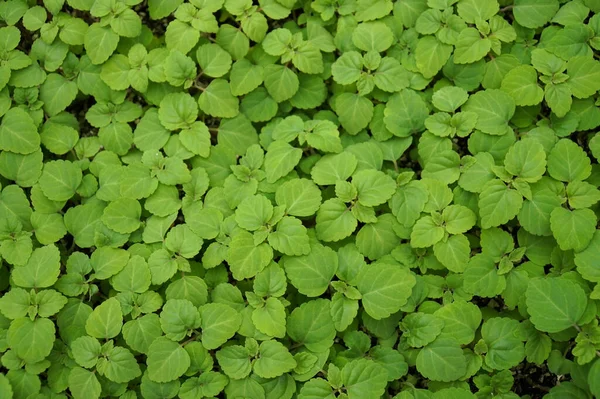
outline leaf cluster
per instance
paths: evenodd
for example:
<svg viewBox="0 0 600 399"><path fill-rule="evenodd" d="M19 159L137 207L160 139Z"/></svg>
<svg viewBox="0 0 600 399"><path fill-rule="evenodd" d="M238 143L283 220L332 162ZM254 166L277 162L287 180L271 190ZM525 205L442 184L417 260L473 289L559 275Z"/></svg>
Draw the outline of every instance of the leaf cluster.
<svg viewBox="0 0 600 399"><path fill-rule="evenodd" d="M600 132L600 0L8 0L0 2L0 397L8 399L97 399L101 398L366 399L600 398ZM546 382L532 382L521 373L535 368Z"/></svg>

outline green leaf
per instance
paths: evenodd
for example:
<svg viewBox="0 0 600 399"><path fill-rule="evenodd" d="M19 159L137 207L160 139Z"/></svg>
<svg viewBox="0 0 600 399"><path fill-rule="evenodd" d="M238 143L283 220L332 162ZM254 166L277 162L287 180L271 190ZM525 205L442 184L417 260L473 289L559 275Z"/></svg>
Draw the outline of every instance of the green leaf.
<svg viewBox="0 0 600 399"><path fill-rule="evenodd" d="M467 369L467 360L460 346L457 341L451 338L444 338L440 337L422 349L419 353L416 359L416 365L417 369L422 375L431 380L447 382L456 380L462 377L465 373Z"/></svg>
<svg viewBox="0 0 600 399"><path fill-rule="evenodd" d="M130 68L129 61L126 56L118 54L113 56L102 66L101 78L108 86L114 90L124 90L128 88L130 84L129 76Z"/></svg>
<svg viewBox="0 0 600 399"><path fill-rule="evenodd" d="M279 376L294 369L297 364L294 358L283 344L277 341L269 340L270 341L265 341L260 344L258 358L254 363L253 367L254 371L259 377L266 378L274 378Z"/></svg>
<svg viewBox="0 0 600 399"><path fill-rule="evenodd" d="M536 332L533 336L531 335L529 336L525 346L525 350L527 358L527 361L537 363L535 364L540 364L547 360L550 354L552 345L552 340L545 334L540 332Z"/></svg>
<svg viewBox="0 0 600 399"><path fill-rule="evenodd" d="M515 143L508 151L504 160L504 165L507 172L528 182L532 183L537 181L541 178L545 171L546 163L546 154L542 145L536 140L522 140Z"/></svg>
<svg viewBox="0 0 600 399"><path fill-rule="evenodd" d="M9 347L14 350L17 356L27 363L35 363L44 360L51 352L55 339L56 329L53 322L49 319L43 318L38 318L34 320L27 318L18 318L11 323L6 334L6 341Z"/></svg>
<svg viewBox="0 0 600 399"><path fill-rule="evenodd" d="M596 230L590 244L582 251L575 254L574 262L577 266L578 271L587 281L600 282L600 271L595 260L598 249L600 246L600 230Z"/></svg>
<svg viewBox="0 0 600 399"><path fill-rule="evenodd" d="M0 245L0 253L7 262L14 265L24 265L28 260L32 252L33 243L30 234L24 232L20 232L11 239L3 241Z"/></svg>
<svg viewBox="0 0 600 399"><path fill-rule="evenodd" d="M165 240L165 247L170 251L179 255L184 258L191 258L198 254L203 244L202 239L195 234L185 223L174 227L169 231Z"/></svg>
<svg viewBox="0 0 600 399"><path fill-rule="evenodd" d="M111 283L115 290L120 291L128 291L140 293L146 292L150 286L152 277L150 273L150 269L145 259L138 255L134 255L129 260L124 268L112 278Z"/></svg>
<svg viewBox="0 0 600 399"><path fill-rule="evenodd" d="M482 313L478 306L462 300L447 304L435 311L434 315L445 322L440 337L450 337L454 339L460 344L464 345L473 341L476 333L482 321Z"/></svg>
<svg viewBox="0 0 600 399"><path fill-rule="evenodd" d="M449 113L454 112L462 105L468 100L469 96L468 92L461 87L451 86L448 86L441 88L434 93L432 97L432 103L438 110Z"/></svg>
<svg viewBox="0 0 600 399"><path fill-rule="evenodd" d="M511 368L522 362L525 356L525 348L522 342L525 338L519 322L509 318L495 317L484 321L482 328L482 338L487 347L487 352L485 357L485 361L488 366L498 370L506 370Z"/></svg>
<svg viewBox="0 0 600 399"><path fill-rule="evenodd" d="M235 96L240 96L251 92L263 83L264 69L261 65L254 65L248 59L243 58L233 63L230 73L230 87L231 93Z"/></svg>
<svg viewBox="0 0 600 399"><path fill-rule="evenodd" d="M256 122L260 122L269 120L274 117L277 112L278 108L277 102L274 100L264 88L258 88L246 96L242 101L240 107L241 112L251 121Z"/></svg>
<svg viewBox="0 0 600 399"><path fill-rule="evenodd" d="M28 310L30 303L30 295L26 290L19 288L13 288L0 299L0 310L4 316L10 319L15 319L27 316Z"/></svg>
<svg viewBox="0 0 600 399"><path fill-rule="evenodd" d="M275 197L277 205L284 206L288 214L293 216L302 217L311 216L318 210L321 203L321 193L317 186L310 180L306 179L293 179L285 182L277 189Z"/></svg>
<svg viewBox="0 0 600 399"><path fill-rule="evenodd" d="M313 378L304 383L298 395L298 399L334 399L335 395L329 382L320 378Z"/></svg>
<svg viewBox="0 0 600 399"><path fill-rule="evenodd" d="M424 216L414 224L410 237L411 246L415 248L426 248L432 246L444 238L444 228L437 224L431 216Z"/></svg>
<svg viewBox="0 0 600 399"><path fill-rule="evenodd" d="M206 75L215 78L225 75L230 69L232 62L231 56L217 44L213 43L201 45L196 51L196 57L200 66Z"/></svg>
<svg viewBox="0 0 600 399"><path fill-rule="evenodd" d="M77 83L68 80L62 76L57 74L49 74L45 81L40 88L40 99L44 104L44 109L48 115L53 116L64 110L75 100L78 92Z"/></svg>
<svg viewBox="0 0 600 399"><path fill-rule="evenodd" d="M77 165L69 161L60 160L45 162L43 171L39 181L40 186L45 196L49 199L55 201L65 201L69 199L74 195L82 180L82 171Z"/></svg>
<svg viewBox="0 0 600 399"><path fill-rule="evenodd" d="M505 135L510 129L508 123L515 113L515 103L512 97L503 91L494 89L490 89L477 92L471 96L462 109L463 111L474 112L478 116L476 128L487 134L498 135Z"/></svg>
<svg viewBox="0 0 600 399"><path fill-rule="evenodd" d="M476 221L476 215L467 207L460 205L450 205L443 210L442 217L445 223L445 228L448 233L453 234L461 234L466 232L474 226Z"/></svg>
<svg viewBox="0 0 600 399"><path fill-rule="evenodd" d="M292 36L291 32L287 29L281 28L277 28L267 34L265 38L262 43L262 47L267 54L274 56L279 56L283 55L287 48L290 44L292 40Z"/></svg>
<svg viewBox="0 0 600 399"><path fill-rule="evenodd" d="M523 203L523 198L516 190L509 188L499 180L493 180L485 185L479 197L478 203L481 220L481 224L483 228L488 228L498 226L503 224L514 218L519 212Z"/></svg>
<svg viewBox="0 0 600 399"><path fill-rule="evenodd" d="M377 21L375 22L367 22L359 24L353 32L352 39L353 44L358 48L366 52L373 51L378 52L382 52L388 49L393 44L393 34L390 28L382 22Z"/></svg>
<svg viewBox="0 0 600 399"><path fill-rule="evenodd" d="M287 321L287 333L295 342L303 344L308 349L315 352L326 351L333 343L336 332L330 313L330 301L321 298L308 301L297 307L290 314Z"/></svg>
<svg viewBox="0 0 600 399"><path fill-rule="evenodd" d="M214 117L223 118L234 118L239 112L239 101L231 92L230 86L228 82L222 79L214 79L202 92L202 93L198 99L199 108L205 113Z"/></svg>
<svg viewBox="0 0 600 399"><path fill-rule="evenodd" d="M372 260L379 259L386 255L390 254L397 244L398 235L396 230L400 227L392 215L386 214L376 217L373 210L364 207L357 212L354 208L353 211L359 217L368 218L369 223L364 225L359 231L356 237L356 245L362 254ZM358 203L355 207L361 206ZM365 212L362 216L360 212Z"/></svg>
<svg viewBox="0 0 600 399"><path fill-rule="evenodd" d="M148 5L150 16L153 19L161 19L167 16L176 10L179 5L184 1L182 0L149 0Z"/></svg>
<svg viewBox="0 0 600 399"><path fill-rule="evenodd" d="M288 100L293 97L298 90L299 86L299 82L297 74L286 66L276 65L269 65L264 68L264 85L267 91L272 98L279 103Z"/></svg>
<svg viewBox="0 0 600 399"><path fill-rule="evenodd" d="M384 57L381 62L374 75L374 82L377 87L378 88L386 92L396 92L408 87L410 84L407 71L397 60L391 57Z"/></svg>
<svg viewBox="0 0 600 399"><path fill-rule="evenodd" d="M562 139L557 142L548 155L548 172L550 176L557 180L568 182L579 180L585 180L591 173L591 164L589 159L581 147L569 139Z"/></svg>
<svg viewBox="0 0 600 399"><path fill-rule="evenodd" d="M33 212L31 219L32 225L35 230L36 237L41 244L50 244L58 241L67 234L66 228L63 222L62 216L58 214L44 214Z"/></svg>
<svg viewBox="0 0 600 399"><path fill-rule="evenodd" d="M31 187L37 182L42 171L43 165L42 158L44 157L40 149L38 151L25 155L4 151L0 155L0 174L6 178L13 181L22 187Z"/></svg>
<svg viewBox="0 0 600 399"><path fill-rule="evenodd" d="M265 302L264 306L253 310L252 315L252 320L258 331L262 333L274 337L281 338L285 337L286 317L285 307L278 298L269 297Z"/></svg>
<svg viewBox="0 0 600 399"><path fill-rule="evenodd" d="M102 216L102 220L105 225L115 231L124 234L130 233L138 229L140 225L141 210L141 206L137 200L126 198L121 198L112 202L105 208Z"/></svg>
<svg viewBox="0 0 600 399"><path fill-rule="evenodd" d="M253 277L267 266L273 258L273 249L266 243L255 244L252 234L245 231L239 231L232 238L227 255L227 262L229 263L233 277L237 280L241 280Z"/></svg>
<svg viewBox="0 0 600 399"><path fill-rule="evenodd" d="M341 378L344 386L348 394L348 398L358 398L373 399L380 398L384 393L387 382L387 372L382 366L372 360L364 359L356 359L346 364L341 371Z"/></svg>
<svg viewBox="0 0 600 399"><path fill-rule="evenodd" d="M287 255L294 256L299 256L308 254L310 252L309 237L307 233L307 230L299 219L292 217L285 216L278 223L275 232L270 233L268 239L269 243L275 250Z"/></svg>
<svg viewBox="0 0 600 399"><path fill-rule="evenodd" d="M170 136L170 132L162 125L158 114L158 110L154 108L150 108L139 121L134 132L134 143L138 149L144 151L153 150L157 150L163 147L167 142Z"/></svg>
<svg viewBox="0 0 600 399"><path fill-rule="evenodd" d="M384 112L384 123L387 129L395 135L401 137L407 137L413 134L423 131L425 128L425 121L429 113L427 106L423 99L414 91L409 89L405 89L395 94L387 102Z"/></svg>
<svg viewBox="0 0 600 399"><path fill-rule="evenodd" d="M228 378L219 373L211 371L202 373L199 377L194 377L187 380L182 384L179 394L182 399L195 398L199 395L202 397L212 397L218 395L228 384Z"/></svg>
<svg viewBox="0 0 600 399"><path fill-rule="evenodd" d="M519 24L527 28L534 29L540 27L549 22L559 9L559 4L558 0L515 0L513 11L514 18Z"/></svg>
<svg viewBox="0 0 600 399"><path fill-rule="evenodd" d="M208 298L208 289L206 284L203 279L197 276L187 275L180 278L168 285L166 292L166 299L186 299L192 302L196 306L200 306L206 303Z"/></svg>
<svg viewBox="0 0 600 399"><path fill-rule="evenodd" d="M521 63L517 57L511 54L502 54L486 63L485 74L482 81L482 86L486 89L500 89L502 81L505 75L511 70L521 64ZM534 50L538 52L538 49Z"/></svg>
<svg viewBox="0 0 600 399"><path fill-rule="evenodd" d="M158 118L163 126L170 130L175 130L189 128L196 121L198 114L198 110L197 105L193 98L189 95L184 93L170 93L165 96L160 103L160 106L158 110Z"/></svg>
<svg viewBox="0 0 600 399"><path fill-rule="evenodd" d="M133 10L129 9L125 9L125 10L112 19L110 23L112 30L121 36L132 38L139 36L141 32L141 20L137 13Z"/></svg>
<svg viewBox="0 0 600 399"><path fill-rule="evenodd" d="M69 151L75 146L79 139L79 133L71 127L56 123L46 123L40 134L40 137L43 145L54 154L63 155Z"/></svg>
<svg viewBox="0 0 600 399"><path fill-rule="evenodd" d="M273 183L293 170L300 160L302 156L302 150L298 148L293 147L287 143L282 141L274 141L269 146L265 155L264 168L265 169L267 182Z"/></svg>
<svg viewBox="0 0 600 399"><path fill-rule="evenodd" d="M407 339L407 343L412 347L419 348L424 346L434 341L441 332L444 326L444 321L432 315L421 313L413 313L405 316L400 323L400 328L403 332L403 336Z"/></svg>
<svg viewBox="0 0 600 399"><path fill-rule="evenodd" d="M420 216L428 200L429 195L426 186L419 181L412 181L404 186L397 188L396 192L392 197L389 202L392 212L396 217L399 223L408 227L412 226Z"/></svg>
<svg viewBox="0 0 600 399"><path fill-rule="evenodd" d="M101 353L101 346L98 340L92 337L86 336L81 336L72 342L71 349L73 356L78 365L88 368L91 368L95 366Z"/></svg>
<svg viewBox="0 0 600 399"><path fill-rule="evenodd" d="M159 316L153 313L151 313L125 323L122 330L122 334L125 341L130 348L141 353L147 354L150 346L156 338L160 337L163 333L160 325Z"/></svg>
<svg viewBox="0 0 600 399"><path fill-rule="evenodd" d="M115 33L108 27L97 23L95 23L90 26L86 32L84 40L84 45L86 52L93 64L102 64L110 57L117 47L119 40L119 35Z"/></svg>
<svg viewBox="0 0 600 399"><path fill-rule="evenodd" d="M326 100L327 94L327 88L322 78L317 75L300 74L299 77L300 85L298 90L294 96L290 100L290 104L299 109L313 109L318 107Z"/></svg>
<svg viewBox="0 0 600 399"><path fill-rule="evenodd" d="M596 202L600 201L600 191L594 186L586 182L575 181L567 184L567 191L566 191L570 207L574 209L583 208L587 208L593 206Z"/></svg>
<svg viewBox="0 0 600 399"><path fill-rule="evenodd" d="M12 276L14 283L18 286L26 288L43 288L52 286L57 281L60 271L60 254L58 248L53 245L48 245L34 250L25 265L13 269Z"/></svg>
<svg viewBox="0 0 600 399"><path fill-rule="evenodd" d="M499 11L499 6L497 0L492 0L484 2L476 0L461 0L457 6L458 15L465 20L465 22L473 24L478 22L481 20L488 20Z"/></svg>
<svg viewBox="0 0 600 399"><path fill-rule="evenodd" d="M235 212L235 219L238 225L243 228L250 231L257 230L268 222L273 215L273 207L270 201L265 196L259 195L255 195L246 198L239 204Z"/></svg>
<svg viewBox="0 0 600 399"><path fill-rule="evenodd" d="M564 5L554 17L553 22L563 25L567 25L571 24L580 23L586 18L590 10L582 3L577 2Z"/></svg>
<svg viewBox="0 0 600 399"><path fill-rule="evenodd" d="M306 142L312 147L321 151L339 153L343 149L341 141L339 137L339 132L337 127L333 122L327 121L307 121L305 124L305 129L307 132L305 136Z"/></svg>
<svg viewBox="0 0 600 399"><path fill-rule="evenodd" d="M357 287L362 296L362 304L368 314L375 319L378 320L385 318L396 312L408 302L412 289L416 283L415 277L407 270L394 265L382 263L374 263L363 269L358 277Z"/></svg>
<svg viewBox="0 0 600 399"><path fill-rule="evenodd" d="M328 242L335 241L339 241L351 235L356 229L358 222L356 218L343 201L337 198L333 198L326 201L322 204L317 212L316 223L315 227L317 236L320 240Z"/></svg>
<svg viewBox="0 0 600 399"><path fill-rule="evenodd" d="M357 94L344 93L335 98L335 110L343 127L348 133L353 135L358 133L363 129L367 127L373 116L374 105L368 99Z"/></svg>
<svg viewBox="0 0 600 399"><path fill-rule="evenodd" d="M154 340L148 349L147 357L148 375L151 381L162 383L175 380L184 374L191 362L189 354L176 342L172 341L165 337L159 337Z"/></svg>
<svg viewBox="0 0 600 399"><path fill-rule="evenodd" d="M591 96L597 92L600 88L600 63L596 60L585 57L572 57L567 64L567 74L570 76L566 83L574 97L579 98L586 98Z"/></svg>
<svg viewBox="0 0 600 399"><path fill-rule="evenodd" d="M491 49L492 43L488 37L482 38L478 30L474 28L465 28L460 33L458 37L454 54L454 62L457 64L469 64L480 60L486 56Z"/></svg>
<svg viewBox="0 0 600 399"><path fill-rule="evenodd" d="M583 24L574 24L565 27L557 32L552 38L549 43L548 50L566 61L573 57L584 56L589 57L591 54L591 49L587 43L593 33L591 32L590 27Z"/></svg>
<svg viewBox="0 0 600 399"><path fill-rule="evenodd" d="M442 151L436 154L434 154L427 160L422 176L426 178L438 180L445 183L450 184L458 180L460 171L459 172L460 157L456 152L452 150Z"/></svg>
<svg viewBox="0 0 600 399"><path fill-rule="evenodd" d="M350 299L346 298L344 294L338 292L333 295L331 303L331 314L336 330L341 331L346 330L356 317L358 313L359 304L358 300Z"/></svg>
<svg viewBox="0 0 600 399"><path fill-rule="evenodd" d="M258 136L250 120L245 115L241 114L234 118L222 120L219 126L218 138L218 143L228 147L230 149L235 153L239 155L245 154L248 148L253 145L258 143Z"/></svg>
<svg viewBox="0 0 600 399"><path fill-rule="evenodd" d="M226 375L233 379L242 379L248 376L252 370L252 366L250 362L250 355L248 351L245 347L238 345L230 345L216 352L216 357L220 367Z"/></svg>
<svg viewBox="0 0 600 399"><path fill-rule="evenodd" d="M467 266L470 256L471 250L468 238L464 234L450 235L446 241L442 240L433 245L433 250L434 254L438 261L448 269L453 272L458 273L464 272Z"/></svg>
<svg viewBox="0 0 600 399"><path fill-rule="evenodd" d="M128 263L130 256L128 252L119 248L102 247L96 249L92 254L90 260L91 266L94 271L95 278L99 280L107 279L122 271Z"/></svg>
<svg viewBox="0 0 600 399"><path fill-rule="evenodd" d="M20 108L11 108L5 113L0 126L0 149L20 154L28 154L37 150L40 145L40 138L35 125L29 114Z"/></svg>
<svg viewBox="0 0 600 399"><path fill-rule="evenodd" d="M86 370L80 367L74 367L70 372L68 376L68 386L74 399L99 398L101 393L101 386L94 372Z"/></svg>
<svg viewBox="0 0 600 399"><path fill-rule="evenodd" d="M427 79L434 77L442 68L446 63L451 55L453 49L451 45L445 44L439 41L436 37L427 35L420 39L415 50L416 65L423 76Z"/></svg>
<svg viewBox="0 0 600 399"><path fill-rule="evenodd" d="M311 42L307 41L308 42L303 42L293 51L292 61L295 67L300 71L309 74L317 74L322 73L324 68L322 55L318 48Z"/></svg>
<svg viewBox="0 0 600 399"><path fill-rule="evenodd" d="M17 27L11 26L7 27L3 27L2 30L3 35L3 40L1 45L3 50L8 51L15 49L18 45L21 38L21 34Z"/></svg>
<svg viewBox="0 0 600 399"><path fill-rule="evenodd" d="M561 205L560 198L555 194L547 190L541 190L543 191L533 193L532 198L524 201L521 209L518 215L518 220L524 229L533 234L547 236L552 234L550 219L551 214L553 210Z"/></svg>
<svg viewBox="0 0 600 399"><path fill-rule="evenodd" d="M560 248L565 251L571 249L578 251L585 249L593 237L596 229L597 218L593 211L589 209L581 209L569 210L561 207L557 207L550 213L550 225L554 236Z"/></svg>
<svg viewBox="0 0 600 399"><path fill-rule="evenodd" d="M506 280L504 276L499 274L498 270L492 257L484 253L473 256L470 260L464 274L464 289L468 292L483 297L492 298L503 292L506 287Z"/></svg>
<svg viewBox="0 0 600 399"><path fill-rule="evenodd" d="M517 106L531 106L539 104L543 100L544 92L540 86L537 83L538 78L536 70L532 66L526 65L522 65L511 69L504 77L501 84L501 89L511 95L514 101Z"/></svg>
<svg viewBox="0 0 600 399"><path fill-rule="evenodd" d="M85 325L85 330L90 336L101 339L108 339L116 337L120 333L123 322L123 315L119 301L113 297L103 302L95 308L88 318Z"/></svg>
<svg viewBox="0 0 600 399"><path fill-rule="evenodd" d="M184 299L169 299L164 305L160 315L160 321L161 327L164 332L166 337L174 341L179 341L185 338L189 332L200 327L200 315L197 308L188 300Z"/></svg>
<svg viewBox="0 0 600 399"><path fill-rule="evenodd" d="M337 84L348 85L357 81L361 75L363 64L363 59L360 53L356 51L351 51L343 53L340 57L338 57L331 67L332 75Z"/></svg>
<svg viewBox="0 0 600 399"><path fill-rule="evenodd" d="M338 180L346 180L353 174L357 167L358 163L356 156L349 152L343 152L339 154L328 154L319 159L312 169L311 174L312 180L319 185L332 185L336 184Z"/></svg>
<svg viewBox="0 0 600 399"><path fill-rule="evenodd" d="M581 287L577 284L567 279L555 277L557 278L536 278L530 280L526 293L527 310L531 317L530 319L536 328L544 332L557 333L571 327L577 323L585 311L587 304L587 296Z"/></svg>
<svg viewBox="0 0 600 399"><path fill-rule="evenodd" d="M141 370L135 358L131 352L125 348L116 346L107 352L105 360L101 358L96 366L96 370L103 374L107 378L111 381L118 383L126 383L140 376L141 376Z"/></svg>
<svg viewBox="0 0 600 399"><path fill-rule="evenodd" d="M314 244L310 246L310 254L299 256L284 256L282 259L284 268L287 276L293 286L297 288L300 293L310 297L316 297L322 295L327 289L331 281L337 270L338 264L338 260L334 251L329 248L319 244Z"/></svg>
<svg viewBox="0 0 600 399"><path fill-rule="evenodd" d="M210 303L200 307L201 324L202 332L202 343L205 348L209 350L217 349L234 335L240 327L242 320L241 315L228 305L217 303Z"/></svg>
<svg viewBox="0 0 600 399"><path fill-rule="evenodd" d="M352 184L357 187L358 197L358 201L365 206L376 206L386 202L390 199L396 189L396 185L392 178L381 171L369 170L364 170L356 173L352 176Z"/></svg>
<svg viewBox="0 0 600 399"><path fill-rule="evenodd" d="M164 61L164 65L163 70L164 74L164 78L161 76L160 80L165 80L170 84L174 86L180 86L189 87L193 81L196 74L196 63L182 52L173 48Z"/></svg>

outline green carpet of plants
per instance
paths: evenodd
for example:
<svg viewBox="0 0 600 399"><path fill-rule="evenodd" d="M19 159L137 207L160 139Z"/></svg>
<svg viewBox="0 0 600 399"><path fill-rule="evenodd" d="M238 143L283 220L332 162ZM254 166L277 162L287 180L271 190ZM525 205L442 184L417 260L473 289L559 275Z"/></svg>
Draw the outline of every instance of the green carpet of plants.
<svg viewBox="0 0 600 399"><path fill-rule="evenodd" d="M600 0L1 0L0 11L0 399L190 399L213 398L250 399L600 399L600 165Z"/></svg>

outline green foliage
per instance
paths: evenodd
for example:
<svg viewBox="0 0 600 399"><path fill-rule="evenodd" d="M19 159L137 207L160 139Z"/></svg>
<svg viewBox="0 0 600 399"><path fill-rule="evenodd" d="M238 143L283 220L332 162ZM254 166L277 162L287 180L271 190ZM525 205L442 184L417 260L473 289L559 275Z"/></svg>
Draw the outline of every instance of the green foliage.
<svg viewBox="0 0 600 399"><path fill-rule="evenodd" d="M0 1L0 387L0 399L184 398L311 399L600 398L600 132L600 0L42 0Z"/></svg>

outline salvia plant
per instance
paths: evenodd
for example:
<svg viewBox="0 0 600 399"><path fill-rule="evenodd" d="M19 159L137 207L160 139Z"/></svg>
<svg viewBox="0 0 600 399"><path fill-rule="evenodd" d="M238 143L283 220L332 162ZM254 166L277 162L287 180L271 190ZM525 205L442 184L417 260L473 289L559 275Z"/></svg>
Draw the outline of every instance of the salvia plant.
<svg viewBox="0 0 600 399"><path fill-rule="evenodd" d="M296 399L590 399L600 396L600 165L600 61L600 0L3 0L0 4L0 393L2 399L182 398Z"/></svg>

